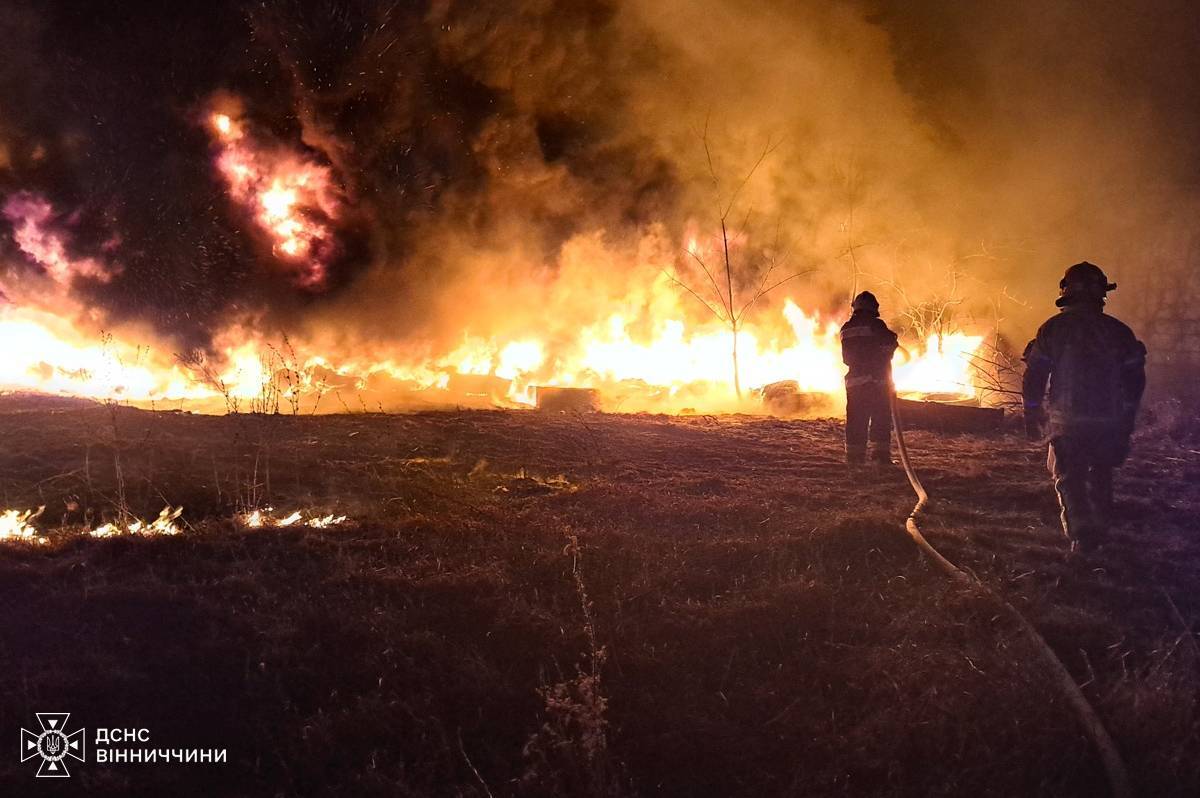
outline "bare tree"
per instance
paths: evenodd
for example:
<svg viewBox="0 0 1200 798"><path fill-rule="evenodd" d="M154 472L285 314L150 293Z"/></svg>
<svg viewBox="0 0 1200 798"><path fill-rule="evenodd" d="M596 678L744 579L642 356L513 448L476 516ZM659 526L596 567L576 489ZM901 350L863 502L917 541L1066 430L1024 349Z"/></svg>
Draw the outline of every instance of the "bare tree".
<svg viewBox="0 0 1200 798"><path fill-rule="evenodd" d="M731 232L729 222L742 191L765 160L779 145L769 139L757 160L732 191L726 196L712 158L706 122L702 138L709 176L711 180L720 228L720 263L711 265L696 247L688 246L687 255L699 268L704 278L704 283L695 288L675 272L665 272L674 283L694 298L731 331L731 355L733 382L737 398L742 398L738 351L738 335L750 310L762 299L785 283L809 273L811 269L790 274L777 280L777 269L786 262L787 254L779 252L779 230L777 225L773 245L769 252L759 252L759 263L746 262L736 267L730 250L736 236ZM738 235L748 237L752 209L747 209ZM756 260L752 255L747 261Z"/></svg>
<svg viewBox="0 0 1200 798"><path fill-rule="evenodd" d="M893 280L880 280L882 284L890 288L900 301L900 315L905 321L905 333L921 342L927 341L931 336L936 337L940 349L942 339L946 336L961 331L961 326L955 312L964 301L959 291L960 271L956 263L949 266L949 285L946 291L933 294L921 300L914 300L903 285Z"/></svg>
<svg viewBox="0 0 1200 798"><path fill-rule="evenodd" d="M1027 307L1027 303L1015 296L1005 287L998 289L971 276L964 266L965 261L981 259L994 260L997 256L984 245L978 253L965 256L947 266L946 288L920 300L914 299L902 284L894 280L880 279L880 283L890 288L900 301L900 315L906 322L906 335L923 343L934 337L940 352L945 337L971 329L980 329L983 325L969 312L962 312L965 301L961 288L964 282L974 282L978 284L972 294L978 296L985 292L991 294L990 330L976 350L967 355L972 383L978 390L980 403L992 406L1009 406L1020 403L1020 383L1024 368L1019 354L1001 331L1004 321L1003 308L1009 305Z"/></svg>
<svg viewBox="0 0 1200 798"><path fill-rule="evenodd" d="M1024 368L1019 352L1013 349L1009 340L1000 332L1004 319L1001 308L1005 302L1027 307L1027 303L1012 295L1005 287L990 302L992 313L992 329L976 351L970 357L973 380L980 393L980 403L989 406L998 406L1013 409L1020 406L1022 399L1021 384Z"/></svg>

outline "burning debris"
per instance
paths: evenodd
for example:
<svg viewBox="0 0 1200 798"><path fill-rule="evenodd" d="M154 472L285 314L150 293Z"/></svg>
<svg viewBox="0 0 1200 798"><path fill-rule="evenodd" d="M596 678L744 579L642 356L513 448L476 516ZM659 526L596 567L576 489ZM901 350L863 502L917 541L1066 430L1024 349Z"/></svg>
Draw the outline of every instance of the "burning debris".
<svg viewBox="0 0 1200 798"><path fill-rule="evenodd" d="M599 397L595 389L568 388L549 386L538 386L534 388L536 400L536 405L539 410L555 412L594 412L600 409Z"/></svg>
<svg viewBox="0 0 1200 798"><path fill-rule="evenodd" d="M763 408L770 414L780 416L801 416L830 409L831 398L829 394L802 391L797 380L783 380L765 385L757 392L761 397Z"/></svg>

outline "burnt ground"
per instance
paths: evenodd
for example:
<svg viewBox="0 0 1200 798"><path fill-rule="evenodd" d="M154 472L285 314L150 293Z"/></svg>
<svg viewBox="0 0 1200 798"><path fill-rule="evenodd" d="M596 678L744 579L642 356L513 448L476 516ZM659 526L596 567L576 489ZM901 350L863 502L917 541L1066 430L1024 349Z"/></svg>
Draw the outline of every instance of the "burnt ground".
<svg viewBox="0 0 1200 798"><path fill-rule="evenodd" d="M0 412L0 499L9 507L47 506L39 525L57 529L48 545L0 545L0 727L13 755L0 757L0 795L49 792L15 756L19 727L36 727L35 712L71 711L73 726L106 727L150 730L150 748L226 747L227 764L76 764L63 795L252 795L1099 796L1107 790L1098 759L1026 641L990 600L952 585L920 557L901 525L914 500L901 470L848 472L841 462L839 422L738 417L576 416L494 411L308 417L200 416L9 399ZM932 543L1023 611L1059 653L1110 728L1143 795L1191 797L1200 791L1200 652L1200 443L1195 424L1161 412L1140 438L1118 485L1119 515L1114 543L1092 557L1070 560L1058 534L1043 450L1013 435L948 437L914 431L909 444L934 500L923 526ZM185 507L180 537L90 539L68 531L110 517L121 507L150 518L167 502ZM349 514L341 528L245 530L231 518L249 504Z"/></svg>

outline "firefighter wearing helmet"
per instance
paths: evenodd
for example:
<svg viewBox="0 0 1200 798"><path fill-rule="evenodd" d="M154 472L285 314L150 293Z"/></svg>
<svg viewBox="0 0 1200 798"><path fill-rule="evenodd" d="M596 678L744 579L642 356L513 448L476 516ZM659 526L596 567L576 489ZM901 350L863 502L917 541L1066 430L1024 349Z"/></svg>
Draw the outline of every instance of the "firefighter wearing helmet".
<svg viewBox="0 0 1200 798"><path fill-rule="evenodd" d="M1042 439L1044 425L1049 424L1048 466L1061 507L1061 524L1072 550L1089 550L1104 542L1113 498L1113 470L1127 459L1136 414L1145 386L1145 348L1126 324L1104 313L1106 293L1117 288L1097 265L1085 262L1069 267L1060 282L1059 313L1044 323L1025 351L1026 368L1023 385L1026 431L1031 440Z"/></svg>
<svg viewBox="0 0 1200 798"><path fill-rule="evenodd" d="M840 333L843 361L848 367L846 378L846 461L852 465L862 464L866 459L868 439L872 445L871 459L880 464L891 464L891 402L892 386L891 361L898 344L897 335L879 318L879 303L871 292L862 292L853 299L851 317L842 327Z"/></svg>

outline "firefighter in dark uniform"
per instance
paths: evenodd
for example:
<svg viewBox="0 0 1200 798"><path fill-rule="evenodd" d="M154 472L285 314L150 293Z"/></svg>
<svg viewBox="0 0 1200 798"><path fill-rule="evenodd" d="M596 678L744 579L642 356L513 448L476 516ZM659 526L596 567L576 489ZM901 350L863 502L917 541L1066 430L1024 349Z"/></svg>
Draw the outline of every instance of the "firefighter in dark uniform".
<svg viewBox="0 0 1200 798"><path fill-rule="evenodd" d="M1103 312L1107 292L1116 289L1099 267L1085 261L1070 267L1060 282L1059 313L1044 323L1026 349L1023 394L1027 435L1033 440L1041 439L1046 421L1050 422L1048 463L1061 508L1061 524L1073 550L1090 550L1104 541L1113 498L1113 470L1127 459L1136 414L1145 386L1145 348L1126 324ZM1043 406L1048 383L1049 389L1048 405Z"/></svg>
<svg viewBox="0 0 1200 798"><path fill-rule="evenodd" d="M843 360L848 367L846 378L846 455L848 464L855 465L865 462L868 439L872 445L871 459L882 464L891 464L891 402L892 386L891 361L898 344L897 336L879 317L879 303L871 292L862 292L852 300L852 316L842 327L840 332Z"/></svg>

